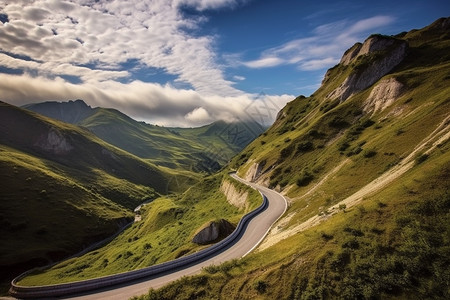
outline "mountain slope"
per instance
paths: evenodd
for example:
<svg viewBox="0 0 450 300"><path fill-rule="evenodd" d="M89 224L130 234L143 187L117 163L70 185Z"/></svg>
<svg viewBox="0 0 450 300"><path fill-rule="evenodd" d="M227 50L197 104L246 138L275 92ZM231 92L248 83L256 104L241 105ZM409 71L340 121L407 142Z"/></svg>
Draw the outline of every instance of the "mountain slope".
<svg viewBox="0 0 450 300"><path fill-rule="evenodd" d="M231 159L237 152L241 150L265 129L255 122L229 124L220 121L198 128L168 128L151 125L136 121L114 109L98 108L92 108L80 100L66 102L48 102L25 105L24 108L58 120L82 126L88 129L105 141L135 155L148 160L156 164L174 169L191 170L195 172L204 171L209 172L217 170ZM229 138L226 131L240 129L241 135L238 140Z"/></svg>
<svg viewBox="0 0 450 300"><path fill-rule="evenodd" d="M158 198L142 207L139 213L141 218L110 243L96 250L79 257L62 262L47 270L32 273L21 280L19 285L44 285L75 281L92 278L139 269L197 252L208 246L192 242L197 232L211 222L225 219L233 224L237 224L242 216L249 211L253 210L261 204L261 197L258 192L231 178L225 171L204 178L180 195L171 195ZM240 203L233 202L235 194L239 195Z"/></svg>
<svg viewBox="0 0 450 300"><path fill-rule="evenodd" d="M0 263L3 277L11 278L12 274L26 268L60 259L83 248L93 242L110 235L133 219L132 209L141 203L155 198L158 193L165 193L181 186L174 184L176 177L141 159L112 146L101 140L88 131L76 126L54 120L5 103L0 103L0 163L2 188L0 194L0 230L3 241L0 248ZM181 176L179 182L192 183L189 177Z"/></svg>
<svg viewBox="0 0 450 300"><path fill-rule="evenodd" d="M279 190L289 198L290 204L286 214L274 227L256 253L240 261L207 270L200 276L185 279L148 294L143 299L163 299L176 295L180 299L198 298L255 299L313 299L336 298L350 299L419 298L449 299L450 295L449 281L450 209L449 185L450 162L450 18L443 18L424 28L390 37L375 35L349 49L338 64L326 73L321 87L310 97L299 96L282 110L272 127L232 160L231 165L242 176Z"/></svg>

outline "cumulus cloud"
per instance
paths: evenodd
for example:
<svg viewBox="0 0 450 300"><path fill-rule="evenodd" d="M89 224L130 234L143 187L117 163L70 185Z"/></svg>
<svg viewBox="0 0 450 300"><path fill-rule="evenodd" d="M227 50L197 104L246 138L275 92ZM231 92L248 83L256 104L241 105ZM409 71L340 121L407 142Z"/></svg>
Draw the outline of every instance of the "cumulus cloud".
<svg viewBox="0 0 450 300"><path fill-rule="evenodd" d="M314 29L311 36L299 39L292 40L275 47L263 51L258 59L246 61L241 60L240 64L250 68L266 68L289 64L295 65L301 70L309 71L327 68L338 62L341 54L353 44L358 41L364 38L375 29L391 24L395 19L389 16L376 16L354 22L347 20L343 20L319 26Z"/></svg>
<svg viewBox="0 0 450 300"><path fill-rule="evenodd" d="M70 1L52 0L20 0L14 1L0 0L0 68L19 71L20 75L0 74L0 100L20 106L29 103L56 100L84 99L89 105L115 108L138 120L166 126L195 126L207 124L215 120L235 121L242 120L257 120L267 125L274 121L277 112L289 101L293 99L293 95L265 96L247 94L233 87L236 81L246 80L244 76L233 76L233 81L225 79L223 65L218 63L214 47L216 36L192 34L206 21L200 16L185 17L180 11L187 6L199 11L223 8L232 8L247 2L247 0L79 0ZM135 79L134 72L144 72L157 69L173 76L175 82L164 84L143 82ZM179 84L190 87L182 89L173 87Z"/></svg>
<svg viewBox="0 0 450 300"><path fill-rule="evenodd" d="M196 91L206 94L237 95L243 93L233 87L233 82L224 79L223 67L216 63L216 55L214 49L215 37L190 35L186 30L198 28L205 20L200 17L186 18L180 11L181 6L190 6L200 10L237 6L241 1L235 0L136 0L130 1L108 0L81 0L69 2L52 0L6 1L0 0L1 13L8 22L0 25L0 49L3 53L14 54L18 67L30 61L41 63L29 66L37 75L50 78L61 75L78 76L81 81L92 83L132 76L132 74L120 71L121 66L130 61L137 61L140 68L157 68L175 76L177 82L191 85Z"/></svg>
<svg viewBox="0 0 450 300"><path fill-rule="evenodd" d="M293 99L294 95L258 95L242 94L235 96L205 95L191 89L177 89L170 85L164 85L135 81L125 84L115 81L106 81L94 84L90 83L72 84L59 77L52 79L41 77L34 77L26 74L21 76L5 74L0 74L0 90L2 91L1 100L18 106L31 103L53 100L83 99L87 103L94 107L108 107L115 108L136 119L159 125L188 127L204 125L216 120L224 120L229 122L238 121L255 121L265 126L273 122L278 112L285 104Z"/></svg>
<svg viewBox="0 0 450 300"><path fill-rule="evenodd" d="M198 107L193 110L187 114L185 115L185 119L190 122L194 124L200 125L202 124L211 123L213 120L208 111L202 107Z"/></svg>

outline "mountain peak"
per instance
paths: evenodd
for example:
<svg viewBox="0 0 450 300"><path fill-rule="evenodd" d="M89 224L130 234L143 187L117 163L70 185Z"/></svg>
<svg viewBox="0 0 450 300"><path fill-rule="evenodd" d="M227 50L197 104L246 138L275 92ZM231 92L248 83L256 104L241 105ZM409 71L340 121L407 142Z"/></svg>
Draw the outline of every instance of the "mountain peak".
<svg viewBox="0 0 450 300"><path fill-rule="evenodd" d="M367 88L376 82L391 71L395 67L406 57L408 48L408 42L393 37L376 34L369 37L365 40L363 44L359 43L356 44L344 53L340 65L344 67L347 66L352 66L352 71L344 80L341 84L326 96L327 99L337 99L342 102L354 94ZM325 76L324 83L329 79L329 71Z"/></svg>
<svg viewBox="0 0 450 300"><path fill-rule="evenodd" d="M389 48L395 45L401 46L405 46L406 42L391 36L387 36L378 34L373 34L366 39L363 44L357 43L346 51L342 57L340 63L345 66L355 62L360 57L364 55L369 55L376 52L380 52L389 50Z"/></svg>
<svg viewBox="0 0 450 300"><path fill-rule="evenodd" d="M23 108L30 110L49 117L62 121L67 123L76 124L82 120L92 115L96 111L92 107L88 105L81 99L75 100L70 100L66 102L50 101L39 103L28 104L23 106Z"/></svg>

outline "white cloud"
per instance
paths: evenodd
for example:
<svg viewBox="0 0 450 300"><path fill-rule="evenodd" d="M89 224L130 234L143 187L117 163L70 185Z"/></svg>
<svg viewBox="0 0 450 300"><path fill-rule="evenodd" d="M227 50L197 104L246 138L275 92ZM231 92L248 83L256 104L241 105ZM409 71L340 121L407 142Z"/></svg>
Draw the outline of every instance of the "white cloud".
<svg viewBox="0 0 450 300"><path fill-rule="evenodd" d="M0 67L23 71L22 75L0 74L0 100L17 105L52 100L84 99L91 106L114 107L136 119L167 126L198 126L220 119L225 121L248 120L257 116L266 123L273 122L277 112L289 101L293 99L293 95L270 96L254 102L255 95L246 94L232 86L237 82L246 79L242 76L234 76L231 81L224 78L224 66L217 63L215 44L217 37L193 34L206 20L201 16L187 18L179 9L187 6L198 10L229 9L245 3L249 0L89 0L20 0L14 1L0 0L0 11L8 16L9 23L0 25ZM133 72L141 72L147 69L160 70L175 76L174 84L193 88L178 89L169 84L146 83L133 79ZM254 109L259 112L260 106L268 108L268 104L276 104L274 109L267 110L268 114L250 113ZM72 76L80 79L81 83L73 84L65 80L66 76ZM258 64L278 63L269 59Z"/></svg>
<svg viewBox="0 0 450 300"><path fill-rule="evenodd" d="M356 42L363 39L374 30L381 27L392 23L394 18L387 16L377 16L353 22L346 20L321 25L314 29L312 36L304 38L292 40L279 46L268 49L262 52L259 59L247 61L241 61L240 64L251 68L264 68L277 66L283 64L289 64L296 65L301 70L309 71L328 68L338 62L342 53Z"/></svg>
<svg viewBox="0 0 450 300"><path fill-rule="evenodd" d="M37 75L51 78L55 76L65 75L80 76L82 81L93 83L130 76L130 73L120 72L120 66L131 60L137 61L142 68L151 67L161 69L175 76L177 81L188 84L197 91L206 94L237 95L243 93L233 87L233 82L224 79L223 67L217 63L214 48L215 36L193 36L186 32L185 28L196 29L205 21L201 17L187 19L180 12L180 7L187 5L200 10L233 7L242 2L237 0L148 0L144 1L98 0L58 1L54 0L4 1L0 0L1 11L9 16L8 26L0 26L0 50L29 58L42 63L37 65L28 65ZM20 62L16 59L17 66L25 64Z"/></svg>
<svg viewBox="0 0 450 300"><path fill-rule="evenodd" d="M361 20L352 25L347 32L347 34L351 34L364 32L392 23L395 19L389 16L376 16L370 18Z"/></svg>
<svg viewBox="0 0 450 300"><path fill-rule="evenodd" d="M282 64L286 62L282 59L278 57L274 56L269 56L271 57L263 57L259 59L246 62L243 62L243 66L244 65L250 68L264 68L277 66Z"/></svg>
<svg viewBox="0 0 450 300"><path fill-rule="evenodd" d="M198 107L193 110L187 114L185 115L185 119L191 123L196 125L200 125L208 123L210 123L214 120L206 110L202 107Z"/></svg>
<svg viewBox="0 0 450 300"><path fill-rule="evenodd" d="M194 7L199 10L214 9L216 9L224 7L235 7L240 4L243 3L247 2L248 0L244 1L234 0L180 0L175 2L179 5L185 5L189 6Z"/></svg>
<svg viewBox="0 0 450 300"><path fill-rule="evenodd" d="M41 102L51 100L64 101L72 99L84 99L90 106L113 107L136 119L159 125L189 127L207 124L214 120L236 121L241 120L254 120L265 125L272 123L278 111L289 101L294 100L294 95L257 95L243 94L235 96L205 95L193 90L177 89L169 85L162 85L137 81L126 84L113 81L105 81L94 84L90 83L74 84L69 83L58 77L51 79L43 77L34 77L25 74L21 76L4 74L0 74L0 80L1 100L19 106L29 103Z"/></svg>
<svg viewBox="0 0 450 300"><path fill-rule="evenodd" d="M303 70L309 70L307 71L318 70L323 69L335 64L339 63L339 59L338 59L334 57L326 57L328 58L320 59L312 59L300 64L300 68Z"/></svg>

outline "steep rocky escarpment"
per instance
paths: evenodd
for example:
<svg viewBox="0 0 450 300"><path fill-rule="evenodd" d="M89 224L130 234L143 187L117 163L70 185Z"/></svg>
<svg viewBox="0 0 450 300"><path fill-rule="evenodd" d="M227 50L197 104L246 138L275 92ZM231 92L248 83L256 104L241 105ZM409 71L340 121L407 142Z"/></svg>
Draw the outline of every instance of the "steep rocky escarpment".
<svg viewBox="0 0 450 300"><path fill-rule="evenodd" d="M353 70L336 89L327 95L326 99L337 99L342 102L352 95L369 87L381 78L387 74L405 58L407 53L408 45L406 41L379 35L373 35L366 40L363 44L357 44L348 50L341 59L342 66L352 65Z"/></svg>

